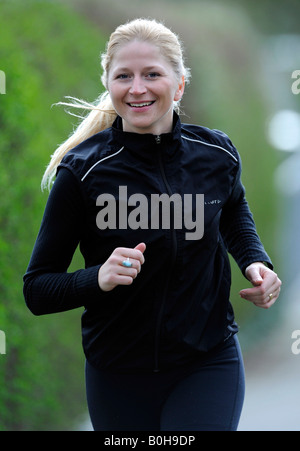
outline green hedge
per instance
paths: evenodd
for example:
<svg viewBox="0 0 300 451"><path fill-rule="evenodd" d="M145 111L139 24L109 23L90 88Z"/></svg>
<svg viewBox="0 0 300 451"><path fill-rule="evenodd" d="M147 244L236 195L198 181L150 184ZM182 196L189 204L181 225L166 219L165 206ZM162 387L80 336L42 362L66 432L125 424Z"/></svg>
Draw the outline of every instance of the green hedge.
<svg viewBox="0 0 300 451"><path fill-rule="evenodd" d="M72 122L62 109L50 107L66 95L73 95L94 101L102 88L100 77L99 54L104 49L105 39L102 34L79 16L61 5L47 2L21 1L0 1L0 69L6 73L6 95L0 95L0 314L0 329L6 333L6 355L0 355L0 430L47 430L73 427L72 420L85 409L83 366L80 332L80 310L48 317L34 317L25 306L22 291L22 278L27 266L39 227L48 193L42 194L40 188L41 177L54 149L72 131Z"/></svg>

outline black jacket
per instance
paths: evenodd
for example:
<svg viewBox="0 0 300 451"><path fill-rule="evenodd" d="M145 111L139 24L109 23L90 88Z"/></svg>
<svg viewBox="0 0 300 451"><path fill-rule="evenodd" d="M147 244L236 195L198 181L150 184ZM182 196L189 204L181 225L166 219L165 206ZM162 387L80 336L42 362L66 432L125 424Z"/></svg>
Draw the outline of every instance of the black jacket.
<svg viewBox="0 0 300 451"><path fill-rule="evenodd" d="M24 280L24 295L29 309L37 315L63 311L81 306L85 307L82 319L83 347L88 360L97 367L118 370L130 368L156 370L183 362L192 356L204 353L221 343L237 331L229 296L231 279L227 250L233 255L242 272L254 261L264 261L273 267L258 237L240 179L241 167L238 152L224 133L193 125L181 124L179 117L174 114L174 132L157 136L122 132L121 118L117 118L112 127L95 135L68 152L59 166L56 180L50 193L40 230ZM139 275L130 286L119 286L109 292L103 292L98 285L98 270L116 247L134 247L141 242L146 242L145 262ZM70 274L66 272L79 242L86 268ZM154 203L164 192L163 211ZM204 235L200 232L204 224Z"/></svg>

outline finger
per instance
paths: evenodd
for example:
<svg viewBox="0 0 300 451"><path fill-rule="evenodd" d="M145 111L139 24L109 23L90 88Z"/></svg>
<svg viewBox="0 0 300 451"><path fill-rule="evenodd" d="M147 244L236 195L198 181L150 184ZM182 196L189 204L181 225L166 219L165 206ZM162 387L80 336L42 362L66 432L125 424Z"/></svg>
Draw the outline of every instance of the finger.
<svg viewBox="0 0 300 451"><path fill-rule="evenodd" d="M259 287L253 287L255 288L250 288L241 290L240 292L240 296L244 299L252 301L252 302L257 301L262 298L262 293L260 289L259 291Z"/></svg>
<svg viewBox="0 0 300 451"><path fill-rule="evenodd" d="M274 303L275 302L279 295L279 290L275 290L277 291L272 291L272 293L266 295L261 299L257 301L259 303L265 305L263 304L267 304Z"/></svg>
<svg viewBox="0 0 300 451"><path fill-rule="evenodd" d="M268 295L265 301L267 303L271 302L270 301L274 303L278 298L280 293L281 288L280 286L278 287L270 293Z"/></svg>
<svg viewBox="0 0 300 451"><path fill-rule="evenodd" d="M128 257L127 258L121 257L120 261L118 263L121 268L126 270L133 269L138 273L141 271L141 263L140 261L136 259L132 259ZM125 272L127 274L128 272L129 271Z"/></svg>
<svg viewBox="0 0 300 451"><path fill-rule="evenodd" d="M129 258L131 260L137 260L142 264L144 263L145 259L143 254L139 249L125 248L119 248L115 251L118 251L118 254L123 258L122 262L125 259Z"/></svg>
<svg viewBox="0 0 300 451"><path fill-rule="evenodd" d="M131 260L126 258L120 254L120 250L116 250L110 257L104 265L107 269L107 272L111 274L131 276L135 278L137 274L141 269L141 265L139 260Z"/></svg>
<svg viewBox="0 0 300 451"><path fill-rule="evenodd" d="M281 287L281 281L277 276L273 284L267 288L265 293L263 294L265 295L263 300L265 303L269 303L272 299L277 299L279 295Z"/></svg>
<svg viewBox="0 0 300 451"><path fill-rule="evenodd" d="M246 300L247 300L256 304L265 304L272 300L273 299L277 300L275 299L279 296L278 295L276 291L271 292L273 293L265 294L257 294L255 295L251 293L247 293L241 294L241 297ZM272 294L272 296L269 295Z"/></svg>
<svg viewBox="0 0 300 451"><path fill-rule="evenodd" d="M267 299L268 295L272 293L274 294L279 289L281 285L281 281L279 280L277 276L276 276L275 280L274 277L270 278L266 278L262 284L258 286L246 289L241 290L240 293L241 297L242 297L249 300L256 301L262 299Z"/></svg>
<svg viewBox="0 0 300 451"><path fill-rule="evenodd" d="M273 292L268 294L264 294L263 296L254 297L248 296L244 296L242 297L250 302L251 302L258 307L264 308L267 309L269 308L275 303L279 296L280 292L280 286L273 291Z"/></svg>
<svg viewBox="0 0 300 451"><path fill-rule="evenodd" d="M131 277L127 275L121 275L119 274L115 276L114 280L114 284L115 286L122 285L131 285L133 283L134 277Z"/></svg>
<svg viewBox="0 0 300 451"><path fill-rule="evenodd" d="M258 307L266 309L270 308L276 301L278 297L278 295L274 295L271 297L268 296L267 299L256 302L254 302L252 303Z"/></svg>
<svg viewBox="0 0 300 451"><path fill-rule="evenodd" d="M130 267L126 267L121 264L119 266L118 271L118 275L122 275L132 277L133 279L137 277L137 276L140 271L140 265L139 262L136 262L135 264L135 268L134 266ZM138 264L139 266L137 266Z"/></svg>
<svg viewBox="0 0 300 451"><path fill-rule="evenodd" d="M267 300L270 293L275 293L275 287L274 289L270 289L267 291L256 288L250 288L241 291L240 294L241 297L252 302L258 302Z"/></svg>
<svg viewBox="0 0 300 451"><path fill-rule="evenodd" d="M146 244L144 243L140 243L134 248L136 249L143 253L145 252L146 248Z"/></svg>

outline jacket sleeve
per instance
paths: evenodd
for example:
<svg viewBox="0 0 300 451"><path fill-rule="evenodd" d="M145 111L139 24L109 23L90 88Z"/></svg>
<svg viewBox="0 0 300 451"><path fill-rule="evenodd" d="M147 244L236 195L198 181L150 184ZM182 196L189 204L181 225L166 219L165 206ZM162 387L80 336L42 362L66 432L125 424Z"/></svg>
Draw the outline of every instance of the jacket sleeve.
<svg viewBox="0 0 300 451"><path fill-rule="evenodd" d="M100 265L76 271L72 273L66 273L72 260L74 253L84 231L85 213L85 203L78 183L74 175L68 169L62 168L58 172L56 179L49 196L40 228L26 273L23 278L23 292L27 306L33 314L38 315L60 312L84 306L91 301L97 301L102 292L98 284L98 272Z"/></svg>
<svg viewBox="0 0 300 451"><path fill-rule="evenodd" d="M220 231L227 250L234 258L244 275L246 269L251 263L260 261L266 263L269 268L273 269L272 263L262 244L257 232L254 220L247 201L245 197L245 190L241 181L241 163L239 158L239 165L231 195L229 199L223 208L220 224Z"/></svg>

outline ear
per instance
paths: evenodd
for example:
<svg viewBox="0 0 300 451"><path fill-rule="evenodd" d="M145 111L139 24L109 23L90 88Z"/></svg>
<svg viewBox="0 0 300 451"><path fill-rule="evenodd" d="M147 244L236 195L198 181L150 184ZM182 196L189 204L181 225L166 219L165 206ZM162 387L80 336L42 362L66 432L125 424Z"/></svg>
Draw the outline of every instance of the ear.
<svg viewBox="0 0 300 451"><path fill-rule="evenodd" d="M185 84L185 80L184 76L182 76L181 81L178 85L178 88L175 93L174 100L175 101L179 101L182 97L184 92Z"/></svg>

